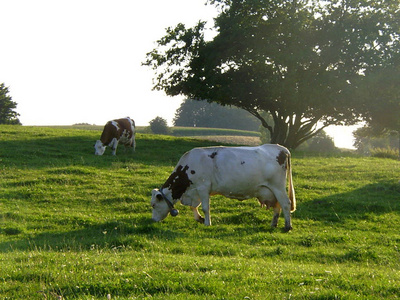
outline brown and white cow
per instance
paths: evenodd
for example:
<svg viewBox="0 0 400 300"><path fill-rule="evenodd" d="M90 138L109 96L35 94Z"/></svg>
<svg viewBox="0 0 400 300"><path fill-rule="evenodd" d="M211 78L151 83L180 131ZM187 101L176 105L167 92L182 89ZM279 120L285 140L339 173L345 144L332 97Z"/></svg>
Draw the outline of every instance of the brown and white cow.
<svg viewBox="0 0 400 300"><path fill-rule="evenodd" d="M195 148L183 155L172 173L160 189L153 189L152 194L151 205L153 209L152 216L153 221L160 221L166 218L169 213L174 217L179 213L173 206L180 200L182 204L190 206L193 212L196 221L202 222L206 225L211 225L209 196L217 194L240 200L252 198L258 198L262 206L273 207L274 214L271 226L276 227L281 210L283 211L285 222L285 231L292 229L290 212L296 211L296 202L292 179L290 152L283 146L271 144L267 144L256 147L217 147ZM204 219L199 215L198 208L201 203L204 214ZM288 194L286 190L286 184L288 176Z"/></svg>
<svg viewBox="0 0 400 300"><path fill-rule="evenodd" d="M125 145L125 147L132 147L135 152L135 122L128 117L124 118L108 121L104 127L103 131L101 135L100 140L97 140L94 147L95 149L95 155L103 155L107 146L111 147L112 151L112 155L116 155L116 150L119 143Z"/></svg>

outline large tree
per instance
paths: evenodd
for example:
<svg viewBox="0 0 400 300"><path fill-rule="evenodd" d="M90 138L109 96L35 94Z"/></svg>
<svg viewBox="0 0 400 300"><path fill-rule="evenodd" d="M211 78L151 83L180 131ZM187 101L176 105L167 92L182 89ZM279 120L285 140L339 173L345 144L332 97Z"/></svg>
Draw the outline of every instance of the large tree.
<svg viewBox="0 0 400 300"><path fill-rule="evenodd" d="M399 34L399 1L345 0L321 1L313 0L211 0L207 3L219 7L219 14L215 19L215 37L211 40L204 39L205 23L200 22L192 28L187 28L182 24L167 29L165 36L157 41L157 47L147 54L145 65L152 67L156 72L154 88L165 91L167 95L184 95L190 98L240 107L254 115L270 133L272 143L279 143L293 149L329 125L348 125L356 123L368 110L368 106L359 95L362 87L361 80L378 69L393 63L393 56L400 51ZM263 118L263 110L273 116L273 123Z"/></svg>
<svg viewBox="0 0 400 300"><path fill-rule="evenodd" d="M399 60L395 61L394 65L385 67L372 73L367 78L364 83L366 92L364 96L368 105L368 111L364 114L364 118L370 128L376 131L396 131L400 133L400 56L399 52Z"/></svg>
<svg viewBox="0 0 400 300"><path fill-rule="evenodd" d="M19 114L14 110L16 108L17 104L16 102L12 101L12 97L9 95L9 91L7 87L2 82L0 85L0 124L15 124L19 125L21 124L18 118Z"/></svg>
<svg viewBox="0 0 400 300"><path fill-rule="evenodd" d="M399 150L399 158L400 156L400 70L400 52L397 61L395 58L393 66L385 66L384 68L376 70L368 76L361 82L364 86L362 95L359 95L364 98L368 108L364 115L365 127L358 130L354 134L359 147L358 148L362 146L361 140L366 138L391 137L390 140L397 134L397 146Z"/></svg>

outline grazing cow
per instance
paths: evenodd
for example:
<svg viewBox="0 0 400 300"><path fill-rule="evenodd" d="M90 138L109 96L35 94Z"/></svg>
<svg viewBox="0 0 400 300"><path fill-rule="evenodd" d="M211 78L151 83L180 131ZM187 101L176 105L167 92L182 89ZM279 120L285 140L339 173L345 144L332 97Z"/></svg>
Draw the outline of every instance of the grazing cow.
<svg viewBox="0 0 400 300"><path fill-rule="evenodd" d="M283 211L285 222L285 231L292 230L290 212L295 211L296 207L295 195L292 181L291 162L289 150L279 145L267 144L256 147L217 147L195 148L183 155L172 173L160 189L153 189L152 194L151 205L153 209L152 216L153 221L160 221L166 218L169 212L173 217L179 213L173 206L180 200L182 204L190 206L194 214L194 219L207 225L211 225L209 196L218 194L230 198L243 200L255 197L264 206L273 208L274 214L271 226L276 227L281 210ZM204 214L204 220L200 215L197 208L201 203ZM286 180L288 176L288 195L286 191Z"/></svg>
<svg viewBox="0 0 400 300"><path fill-rule="evenodd" d="M95 155L103 155L107 146L111 147L112 151L112 155L116 155L116 150L119 143L125 145L125 147L132 147L135 152L135 122L128 117L125 118L108 121L104 127L103 131L101 135L100 140L97 140L95 146Z"/></svg>

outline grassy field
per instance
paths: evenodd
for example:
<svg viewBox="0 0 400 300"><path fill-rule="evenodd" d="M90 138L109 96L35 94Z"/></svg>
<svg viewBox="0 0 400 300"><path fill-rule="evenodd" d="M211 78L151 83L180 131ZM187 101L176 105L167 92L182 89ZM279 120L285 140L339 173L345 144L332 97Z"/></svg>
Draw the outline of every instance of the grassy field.
<svg viewBox="0 0 400 300"><path fill-rule="evenodd" d="M169 217L162 223L151 223L150 193L152 189L161 185L167 178L182 154L193 147L214 145L218 142L163 136L138 134L136 153L125 153L122 147L113 158L108 149L103 157L94 156L93 142L100 137L99 131L74 129L10 126L0 126L0 299L284 299L400 299L400 162L395 160L349 156L328 156L293 153L294 179L298 208L293 215L293 231L284 234L282 218L276 230L269 227L273 212L261 208L255 199L241 202L217 196L212 198L213 227L206 227L193 221L191 209L177 204L180 214L175 218Z"/></svg>
<svg viewBox="0 0 400 300"><path fill-rule="evenodd" d="M188 137L208 141L218 142L218 144L226 144L228 143L238 145L249 145L254 146L260 144L260 133L253 131L238 130L232 129L210 128L192 127L169 127L170 133L169 135L179 137ZM90 130L99 131L103 130L104 126L96 125L75 125L71 126L52 126L52 128L63 129L72 129L70 128L85 130ZM144 134L149 132L151 130L147 127L141 126L136 126L136 132L139 133Z"/></svg>

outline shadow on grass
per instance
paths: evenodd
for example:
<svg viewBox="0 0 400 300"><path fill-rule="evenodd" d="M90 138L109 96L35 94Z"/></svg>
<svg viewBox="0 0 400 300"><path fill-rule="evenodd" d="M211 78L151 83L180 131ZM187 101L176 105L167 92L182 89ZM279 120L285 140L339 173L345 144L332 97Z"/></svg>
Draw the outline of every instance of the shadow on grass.
<svg viewBox="0 0 400 300"><path fill-rule="evenodd" d="M41 233L33 237L25 237L9 242L4 242L0 243L0 253L16 251L33 251L37 250L44 251L82 251L104 249L115 249L128 247L137 250L148 248L151 243L157 240L164 241L174 240L182 236L181 232L171 230L166 227L164 227L148 218L143 217L134 224L132 224L132 220L120 220L101 224L89 225L82 229L63 232L47 232ZM16 235L22 232L9 231L2 230L2 233L8 235Z"/></svg>
<svg viewBox="0 0 400 300"><path fill-rule="evenodd" d="M69 165L71 164L98 167L107 167L112 163L117 161L122 162L131 162L142 163L147 165L164 166L174 165L184 153L195 147L210 146L217 144L214 142L204 141L186 138L186 139L167 136L147 135L139 135L136 140L136 151L132 152L130 148L126 149L123 145L118 147L116 156L111 156L111 150L107 147L105 154L101 156L94 155L94 147L95 139L85 135L79 135L75 136L39 137L35 139L19 140L9 140L1 141L2 146L0 150L0 162L17 167L30 167L39 169L51 166Z"/></svg>
<svg viewBox="0 0 400 300"><path fill-rule="evenodd" d="M283 220L281 215L277 230L269 227L272 215L263 210L262 214L256 211L261 208L249 204L239 213L232 211L219 214L217 207L213 213L216 221L212 227L203 227L192 219L190 213L180 217L184 219L172 221L179 223L169 226L167 222L155 223L149 217L139 216L135 219L121 219L100 224L82 224L83 229L61 232L45 232L32 237L18 237L24 233L10 228L2 229L2 234L14 237L13 241L0 243L0 252L9 252L17 250L54 250L65 251L72 250L77 251L84 250L129 248L136 250L146 249L184 237L193 229L201 231L200 236L217 239L241 236L242 238L264 232L282 232ZM336 194L304 203L300 202L292 220L294 229L296 231L296 220L312 220L320 222L338 223L350 220L358 221L363 220L380 222L374 218L391 213L400 214L400 185L394 181L385 181L365 186L348 193ZM228 199L226 205L240 205L240 201L234 204Z"/></svg>
<svg viewBox="0 0 400 300"><path fill-rule="evenodd" d="M395 180L390 181L383 181L367 185L359 189L354 190L348 193L334 194L330 196L316 199L305 203L298 203L297 211L295 212L294 219L311 219L316 221L335 222L341 222L347 219L352 219L356 220L365 219L369 219L374 216L382 215L395 212L400 214L400 184Z"/></svg>

